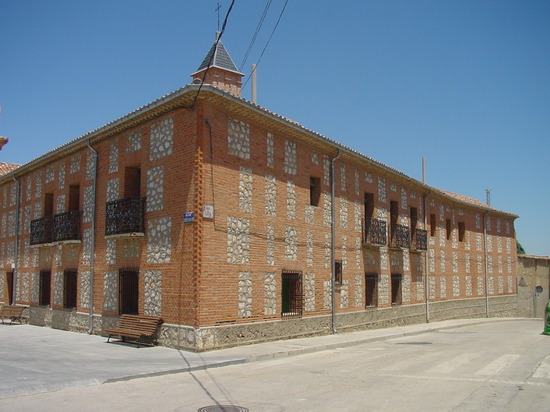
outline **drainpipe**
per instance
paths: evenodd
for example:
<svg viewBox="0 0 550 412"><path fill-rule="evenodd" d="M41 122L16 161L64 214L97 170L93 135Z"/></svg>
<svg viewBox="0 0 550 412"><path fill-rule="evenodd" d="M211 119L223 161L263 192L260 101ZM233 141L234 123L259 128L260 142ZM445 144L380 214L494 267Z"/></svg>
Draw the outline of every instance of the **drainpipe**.
<svg viewBox="0 0 550 412"><path fill-rule="evenodd" d="M430 323L429 288L429 241L427 235L427 248L424 260L425 260L424 268L425 284L425 293L426 315L426 323ZM423 196L423 202L424 224L424 228L428 233L428 222L427 215L428 217L426 206L426 201L427 197L431 194L431 189L428 193Z"/></svg>
<svg viewBox="0 0 550 412"><path fill-rule="evenodd" d="M92 209L91 214L92 219L91 224L91 229L90 266L90 293L89 322L87 334L93 334L93 325L94 303L93 297L94 281L95 257L95 229L96 207L97 170L98 156L97 150L92 147L90 143L90 138L86 142L88 147L94 154L94 173L92 187L92 196L93 196L91 204Z"/></svg>
<svg viewBox="0 0 550 412"><path fill-rule="evenodd" d="M15 234L15 240L14 261L15 261L13 269L13 302L8 302L11 304L15 304L17 300L17 281L19 265L19 241L20 219L20 194L21 182L13 175L13 180L17 183L16 202L16 211Z"/></svg>
<svg viewBox="0 0 550 412"><path fill-rule="evenodd" d="M336 268L335 251L336 247L335 222L335 162L341 155L339 148L336 157L331 159L331 273L331 283L332 315L332 330L333 334L337 334L336 319L336 308L335 304L336 296Z"/></svg>
<svg viewBox="0 0 550 412"><path fill-rule="evenodd" d="M489 305L488 284L488 272L487 251L486 228L486 218L489 212L485 212L483 215L483 251L484 263L485 295L486 317L489 318Z"/></svg>

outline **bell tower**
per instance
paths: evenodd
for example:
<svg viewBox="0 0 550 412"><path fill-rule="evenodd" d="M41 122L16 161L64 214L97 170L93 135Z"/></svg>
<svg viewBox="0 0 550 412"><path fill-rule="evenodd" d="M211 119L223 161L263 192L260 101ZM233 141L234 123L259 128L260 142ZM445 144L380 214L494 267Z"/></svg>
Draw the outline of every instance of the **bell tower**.
<svg viewBox="0 0 550 412"><path fill-rule="evenodd" d="M198 68L191 76L193 79L193 83L199 84L202 82L218 88L238 97L241 97L242 78L244 74L240 73L228 53L223 44L219 38L220 33L216 32L216 40Z"/></svg>

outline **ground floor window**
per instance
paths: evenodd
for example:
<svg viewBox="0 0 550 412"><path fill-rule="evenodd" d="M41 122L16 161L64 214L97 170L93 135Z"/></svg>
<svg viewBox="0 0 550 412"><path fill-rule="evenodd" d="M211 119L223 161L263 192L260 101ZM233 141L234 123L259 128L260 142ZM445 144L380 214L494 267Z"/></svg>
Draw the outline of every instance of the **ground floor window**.
<svg viewBox="0 0 550 412"><path fill-rule="evenodd" d="M343 276L342 271L342 261L338 260L336 260L335 263L335 281L336 285L342 285Z"/></svg>
<svg viewBox="0 0 550 412"><path fill-rule="evenodd" d="M63 290L63 307L67 309L72 309L76 308L77 304L77 271L73 269L69 269L64 271Z"/></svg>
<svg viewBox="0 0 550 412"><path fill-rule="evenodd" d="M392 305L398 305L402 303L402 278L401 274L391 274L391 293Z"/></svg>
<svg viewBox="0 0 550 412"><path fill-rule="evenodd" d="M139 284L138 269L120 269L119 274L119 314L138 314Z"/></svg>
<svg viewBox="0 0 550 412"><path fill-rule="evenodd" d="M46 306L50 305L51 301L51 271L47 270L41 270L39 277L39 305Z"/></svg>
<svg viewBox="0 0 550 412"><path fill-rule="evenodd" d="M14 273L15 272L11 271L6 273L6 277L7 293L8 293L7 300L8 304L13 304L15 303L14 296Z"/></svg>
<svg viewBox="0 0 550 412"><path fill-rule="evenodd" d="M376 307L378 303L377 285L378 283L378 275L374 273L367 273L365 276L365 307Z"/></svg>
<svg viewBox="0 0 550 412"><path fill-rule="evenodd" d="M302 277L301 273L295 272L282 272L282 298L281 313L282 317L300 317L302 314Z"/></svg>

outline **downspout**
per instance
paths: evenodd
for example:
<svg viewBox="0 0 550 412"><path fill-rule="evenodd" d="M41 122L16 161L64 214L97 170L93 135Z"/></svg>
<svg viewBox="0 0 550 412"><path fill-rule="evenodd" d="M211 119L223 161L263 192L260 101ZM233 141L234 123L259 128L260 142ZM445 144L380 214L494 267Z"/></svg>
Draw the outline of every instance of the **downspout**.
<svg viewBox="0 0 550 412"><path fill-rule="evenodd" d="M426 316L426 323L430 323L429 288L429 241L427 235L427 247L424 259L425 292ZM427 197L431 194L431 189L428 193L423 196L423 202L424 224L424 228L428 234L428 220L427 215L428 217L426 206L426 201Z"/></svg>
<svg viewBox="0 0 550 412"><path fill-rule="evenodd" d="M489 305L488 284L488 265L487 258L488 260L487 251L486 226L486 219L488 212L483 213L483 251L484 263L485 295L486 317L489 318Z"/></svg>
<svg viewBox="0 0 550 412"><path fill-rule="evenodd" d="M21 182L13 175L13 180L17 183L16 204L16 211L15 234L15 240L14 261L15 261L13 269L14 269L13 274L13 302L9 302L9 304L15 304L17 300L17 281L19 265L19 242L20 220L20 196Z"/></svg>
<svg viewBox="0 0 550 412"><path fill-rule="evenodd" d="M91 216L91 225L90 268L90 294L89 298L90 302L89 312L88 329L87 334L93 334L93 325L94 303L93 297L94 283L95 255L95 229L96 207L97 170L98 156L97 150L92 147L90 143L90 138L86 142L88 147L94 154L94 171L92 187Z"/></svg>
<svg viewBox="0 0 550 412"><path fill-rule="evenodd" d="M335 208L335 162L340 156L340 149L339 148L336 157L331 159L331 273L331 293L332 305L332 330L333 334L337 334L336 319L336 307L335 303L336 297L336 268L335 251L336 247Z"/></svg>

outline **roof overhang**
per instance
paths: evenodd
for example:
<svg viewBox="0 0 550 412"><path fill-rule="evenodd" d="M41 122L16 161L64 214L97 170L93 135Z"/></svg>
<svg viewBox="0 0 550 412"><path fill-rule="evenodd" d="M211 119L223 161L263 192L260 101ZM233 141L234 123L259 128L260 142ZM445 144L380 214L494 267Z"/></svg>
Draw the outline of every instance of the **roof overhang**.
<svg viewBox="0 0 550 412"><path fill-rule="evenodd" d="M200 85L189 84L168 94L121 117L81 136L25 164L14 171L0 177L0 182L27 173L43 164L82 149L89 143L95 143L129 128L154 119L172 111L182 108L190 108L200 91L199 99L206 99L223 106L234 112L243 112L249 116L256 114L260 122L266 123L266 119L279 124L301 136L307 136L315 141L331 146L338 152L357 158L387 173L412 184L419 190L423 191L425 196L435 194L459 204L483 210L487 213L493 213L515 218L520 216L507 212L501 211L478 201L473 202L453 196L448 192L426 184L394 168L361 153L283 116L277 114L240 97L235 96L213 86L204 84Z"/></svg>

